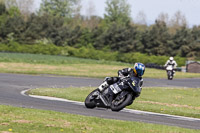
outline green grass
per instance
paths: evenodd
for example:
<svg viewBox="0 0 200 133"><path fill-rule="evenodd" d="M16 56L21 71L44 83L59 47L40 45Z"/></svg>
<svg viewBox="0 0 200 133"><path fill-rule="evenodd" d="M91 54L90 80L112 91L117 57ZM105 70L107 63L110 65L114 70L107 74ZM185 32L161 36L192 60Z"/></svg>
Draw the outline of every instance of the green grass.
<svg viewBox="0 0 200 133"><path fill-rule="evenodd" d="M90 77L94 77L101 78L109 76L117 76L117 71L121 69L129 67L134 67L132 66L134 65L125 63L100 60L95 60L85 59L70 57L60 56L44 55L30 54L8 53L0 53L0 72L3 73L9 73L42 74L51 74L62 75L75 76ZM145 72L144 77L153 78L167 78L166 72L165 70L161 70L153 69L146 68ZM200 77L200 73L190 73L176 72L176 74L175 78L198 78Z"/></svg>
<svg viewBox="0 0 200 133"><path fill-rule="evenodd" d="M130 65L130 64L118 62L113 61L97 60L87 59L72 57L61 56L49 55L33 54L15 53L1 53L0 51L0 62L15 62L22 63L39 64L47 64L52 65L75 64L99 64L116 65Z"/></svg>
<svg viewBox="0 0 200 133"><path fill-rule="evenodd" d="M192 117L200 118L200 89L198 88L194 89L190 88L157 88L153 87L155 88L143 88L141 95L134 102L131 106L128 106L128 108L133 109L148 111L162 113L176 115ZM84 87L80 88L42 88L30 90L28 93L34 95L39 95L57 97L66 99L70 100L81 101L83 102L88 94L95 88L87 88Z"/></svg>
<svg viewBox="0 0 200 133"><path fill-rule="evenodd" d="M18 133L63 133L61 132L70 133L104 133L102 132L111 133L151 133L149 132L158 133L196 133L200 130L195 130L176 127L160 125L135 122L115 120L84 116L58 112L52 111L47 111L35 109L30 109L14 107L8 106L0 105L0 132L3 133L15 132Z"/></svg>

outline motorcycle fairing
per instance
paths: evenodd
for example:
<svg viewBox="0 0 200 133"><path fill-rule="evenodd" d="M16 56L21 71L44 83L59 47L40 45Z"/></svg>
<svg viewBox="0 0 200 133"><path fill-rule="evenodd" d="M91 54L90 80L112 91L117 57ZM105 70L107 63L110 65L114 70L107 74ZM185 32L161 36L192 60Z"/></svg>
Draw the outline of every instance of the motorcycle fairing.
<svg viewBox="0 0 200 133"><path fill-rule="evenodd" d="M128 82L129 87L131 88L134 93L138 95L139 93L140 95L141 89L141 88L139 84L140 84L140 79L137 77L133 77L129 79Z"/></svg>

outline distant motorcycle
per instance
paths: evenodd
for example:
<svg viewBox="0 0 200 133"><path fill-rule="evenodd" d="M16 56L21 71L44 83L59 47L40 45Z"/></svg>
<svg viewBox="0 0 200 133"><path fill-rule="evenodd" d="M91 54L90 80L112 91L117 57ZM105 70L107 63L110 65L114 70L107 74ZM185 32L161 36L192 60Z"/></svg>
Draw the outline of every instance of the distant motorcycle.
<svg viewBox="0 0 200 133"><path fill-rule="evenodd" d="M168 65L166 68L168 80L172 80L174 75L174 70L172 66L173 65Z"/></svg>
<svg viewBox="0 0 200 133"><path fill-rule="evenodd" d="M101 92L98 88L93 91L86 97L85 102L85 106L88 108L102 107L103 108L109 108L113 111L119 111L126 107L127 106L132 104L135 98L139 96L141 92L141 88L136 84L138 81L139 80L135 77L130 77L132 78L127 77L126 78L120 79L118 82L111 85L106 88L102 91ZM105 78L104 82L106 80Z"/></svg>

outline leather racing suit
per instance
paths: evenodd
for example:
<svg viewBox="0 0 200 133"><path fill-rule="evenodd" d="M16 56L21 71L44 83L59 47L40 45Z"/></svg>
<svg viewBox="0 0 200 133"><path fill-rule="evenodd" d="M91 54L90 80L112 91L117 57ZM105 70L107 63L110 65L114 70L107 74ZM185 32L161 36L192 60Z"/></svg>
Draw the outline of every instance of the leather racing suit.
<svg viewBox="0 0 200 133"><path fill-rule="evenodd" d="M129 78L133 77L135 81L135 87L137 87L137 90L142 89L143 82L143 78L141 77L135 76L134 72L132 68L125 68L123 69L118 71L118 77L110 77L105 80L107 82L107 86L111 85L117 82L121 79L128 77L131 77ZM139 97L139 94L138 95Z"/></svg>

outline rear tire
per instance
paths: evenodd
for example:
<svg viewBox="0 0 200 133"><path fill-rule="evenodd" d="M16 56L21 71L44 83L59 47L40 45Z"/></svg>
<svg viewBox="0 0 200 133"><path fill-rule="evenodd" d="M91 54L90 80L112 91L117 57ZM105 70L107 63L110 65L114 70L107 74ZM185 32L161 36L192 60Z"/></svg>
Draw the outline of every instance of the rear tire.
<svg viewBox="0 0 200 133"><path fill-rule="evenodd" d="M91 108L91 109L96 107L96 103L95 103L94 99L91 99L91 96L96 92L100 90L96 89L90 93L86 98L85 101L85 105L87 108Z"/></svg>
<svg viewBox="0 0 200 133"><path fill-rule="evenodd" d="M121 110L128 105L130 105L130 101L132 101L132 95L131 94L127 94L125 97L124 101L120 104L117 106L115 106L112 102L111 106L111 110L114 111L120 111ZM114 100L114 102L115 102L115 101Z"/></svg>

